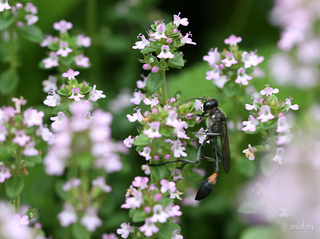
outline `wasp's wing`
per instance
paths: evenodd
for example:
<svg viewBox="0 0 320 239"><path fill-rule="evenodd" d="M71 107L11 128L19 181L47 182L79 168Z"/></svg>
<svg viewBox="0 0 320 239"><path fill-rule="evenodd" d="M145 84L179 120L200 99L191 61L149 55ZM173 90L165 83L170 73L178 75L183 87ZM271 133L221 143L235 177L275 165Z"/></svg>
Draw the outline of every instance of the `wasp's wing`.
<svg viewBox="0 0 320 239"><path fill-rule="evenodd" d="M225 173L227 173L228 174L230 170L230 154L228 137L227 126L227 122L225 121L220 121L218 125L219 125L220 138L221 144L221 158L223 166Z"/></svg>

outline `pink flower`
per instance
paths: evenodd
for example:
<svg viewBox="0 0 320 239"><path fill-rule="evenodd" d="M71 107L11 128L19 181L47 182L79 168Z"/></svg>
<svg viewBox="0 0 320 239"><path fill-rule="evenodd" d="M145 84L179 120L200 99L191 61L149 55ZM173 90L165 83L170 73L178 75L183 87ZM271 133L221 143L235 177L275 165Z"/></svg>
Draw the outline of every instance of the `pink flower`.
<svg viewBox="0 0 320 239"><path fill-rule="evenodd" d="M80 89L76 87L72 89L72 94L69 98L68 96L69 99L73 99L77 102L81 100L81 98L85 97L85 95L83 95L80 93Z"/></svg>
<svg viewBox="0 0 320 239"><path fill-rule="evenodd" d="M79 75L79 71L75 71L71 69L67 70L69 71L63 73L62 76L68 78L68 80L75 79L75 76Z"/></svg>
<svg viewBox="0 0 320 239"><path fill-rule="evenodd" d="M180 18L180 13L179 11L178 15L173 15L174 19L173 23L174 23L178 28L180 24L184 26L187 26L189 24L188 19L189 18Z"/></svg>
<svg viewBox="0 0 320 239"><path fill-rule="evenodd" d="M58 51L56 53L57 55L61 55L63 57L69 56L67 55L73 51L70 47L69 49L68 42L64 41L61 41L59 45L60 47Z"/></svg>
<svg viewBox="0 0 320 239"><path fill-rule="evenodd" d="M150 41L147 40L144 35L140 34L139 33L138 39L140 36L141 40L142 41L138 41L134 44L136 45L131 47L134 49L144 49L146 47L150 46Z"/></svg>
<svg viewBox="0 0 320 239"><path fill-rule="evenodd" d="M107 192L111 192L111 186L107 185L105 181L105 178L102 176L99 177L92 181L92 185L95 186L96 186L102 189L103 191L109 193Z"/></svg>
<svg viewBox="0 0 320 239"><path fill-rule="evenodd" d="M196 43L191 41L193 40L188 36L193 36L189 33L186 33L186 35L182 37L180 41L181 43L181 45L188 44L196 45Z"/></svg>
<svg viewBox="0 0 320 239"><path fill-rule="evenodd" d="M148 34L155 39L158 40L159 40L163 38L165 39L168 37L165 34L165 25L166 24L162 23L160 24L156 27L156 31L157 32L153 33Z"/></svg>
<svg viewBox="0 0 320 239"><path fill-rule="evenodd" d="M44 63L44 67L48 69L48 68L55 67L59 66L58 60L58 56L57 53L54 52L50 52L49 54L49 58L44 59L43 62Z"/></svg>
<svg viewBox="0 0 320 239"><path fill-rule="evenodd" d="M80 55L75 56L74 60L75 60L77 66L85 67L85 68L89 67L89 58L84 56L84 54L80 54Z"/></svg>
<svg viewBox="0 0 320 239"><path fill-rule="evenodd" d="M239 44L242 40L242 38L240 37L236 37L236 36L232 34L233 35L230 35L228 39L227 37L224 41L224 43L228 45L233 46L237 45L238 42Z"/></svg>
<svg viewBox="0 0 320 239"><path fill-rule="evenodd" d="M162 45L160 54L157 55L158 58L166 58L164 59L170 58L170 59L174 58L174 56L170 51L170 49L168 45Z"/></svg>
<svg viewBox="0 0 320 239"><path fill-rule="evenodd" d="M23 122L29 127L36 126L34 125L40 126L42 124L43 120L44 112L40 111L39 112L35 109L29 108L23 112Z"/></svg>
<svg viewBox="0 0 320 239"><path fill-rule="evenodd" d="M163 136L159 133L160 125L161 123L157 121L158 122L151 122L150 124L150 128L147 130L145 130L142 132L150 138L159 138Z"/></svg>
<svg viewBox="0 0 320 239"><path fill-rule="evenodd" d="M215 65L216 63L220 61L220 53L218 52L218 48L213 49L215 50L211 49L209 51L207 56L206 54L203 58L203 60L208 62L211 66Z"/></svg>
<svg viewBox="0 0 320 239"><path fill-rule="evenodd" d="M51 36L53 35L45 35L45 38L44 39L40 44L41 47L45 47L48 46L53 43L58 41L58 38L56 37Z"/></svg>
<svg viewBox="0 0 320 239"><path fill-rule="evenodd" d="M25 146L27 142L29 142L31 138L25 134L24 130L20 129L21 130L17 130L15 137L14 139L13 137L13 142L17 144L22 147L23 146Z"/></svg>
<svg viewBox="0 0 320 239"><path fill-rule="evenodd" d="M6 140L6 136L8 132L3 124L0 124L0 142L4 142Z"/></svg>
<svg viewBox="0 0 320 239"><path fill-rule="evenodd" d="M262 121L260 122L267 122L267 121L272 119L276 117L275 116L271 114L270 109L271 108L267 105L263 105L261 108L261 112L259 112L260 116L256 118Z"/></svg>
<svg viewBox="0 0 320 239"><path fill-rule="evenodd" d="M281 115L278 119L277 123L277 127L276 132L281 133L286 133L290 132L290 126L287 122L287 121L286 117L281 114Z"/></svg>
<svg viewBox="0 0 320 239"><path fill-rule="evenodd" d="M76 212L74 208L71 204L67 203L65 203L63 207L64 207L63 211L58 214L58 218L60 222L61 226L66 227L67 227L72 224L77 222L78 219L77 216Z"/></svg>
<svg viewBox="0 0 320 239"><path fill-rule="evenodd" d="M154 234L152 233L156 233L160 230L159 229L152 221L151 218L146 218L145 223L145 224L138 229L141 230L139 231L144 232L144 233L146 237L150 237Z"/></svg>
<svg viewBox="0 0 320 239"><path fill-rule="evenodd" d="M282 159L283 153L286 151L282 148L279 148L278 147L277 152L274 158L273 159L274 162L277 162L282 165L283 164Z"/></svg>
<svg viewBox="0 0 320 239"><path fill-rule="evenodd" d="M123 142L124 146L128 148L131 148L134 142L134 140L131 135L127 137Z"/></svg>
<svg viewBox="0 0 320 239"><path fill-rule="evenodd" d="M206 80L219 79L220 75L220 70L219 66L215 64L216 65L211 66L214 68L210 71L206 72L207 76L206 75Z"/></svg>
<svg viewBox="0 0 320 239"><path fill-rule="evenodd" d="M286 99L285 100L285 105L286 103L289 107L289 109L296 110L298 110L299 109L299 105L297 104L292 105L291 101L292 99L293 98L288 98Z"/></svg>
<svg viewBox="0 0 320 239"><path fill-rule="evenodd" d="M80 186L81 182L81 180L77 178L71 178L70 180L65 183L62 187L63 192L64 191L68 191L73 188L78 188L76 187Z"/></svg>
<svg viewBox="0 0 320 239"><path fill-rule="evenodd" d="M254 132L256 131L256 127L257 125L258 127L259 123L252 115L250 115L248 121L243 121L242 123L245 127L242 128L242 131L247 131Z"/></svg>
<svg viewBox="0 0 320 239"><path fill-rule="evenodd" d="M167 191L171 192L175 192L176 190L176 186L174 182L170 182L165 179L162 179L160 182L161 186L161 190L160 188L161 193L166 193Z"/></svg>
<svg viewBox="0 0 320 239"><path fill-rule="evenodd" d="M65 114L64 113L60 111L58 114L58 116L54 117L50 117L50 119L54 122L51 125L52 128L56 130L57 130L61 129L65 122L66 118Z"/></svg>
<svg viewBox="0 0 320 239"><path fill-rule="evenodd" d="M52 90L55 91L58 89L57 84L57 78L51 75L49 75L48 79L43 81L42 84L44 86L43 91L47 93Z"/></svg>
<svg viewBox="0 0 320 239"><path fill-rule="evenodd" d="M138 188L141 187L139 188L144 189L148 187L148 184L147 184L149 180L150 179L146 177L142 177L136 176L138 177L135 177L133 182L132 183L133 186Z"/></svg>
<svg viewBox="0 0 320 239"><path fill-rule="evenodd" d="M66 31L72 29L73 26L71 22L68 22L64 20L62 20L59 22L54 23L53 28L58 31L60 31L60 33L63 33L68 32Z"/></svg>
<svg viewBox="0 0 320 239"><path fill-rule="evenodd" d="M85 37L84 34L81 34L77 35L77 45L80 47L90 47L91 43L91 38L89 37Z"/></svg>
<svg viewBox="0 0 320 239"><path fill-rule="evenodd" d="M243 153L245 153L245 155L250 161L251 159L251 161L255 159L255 155L254 154L257 150L257 148L256 147L252 147L251 144L249 144L247 149L243 150Z"/></svg>
<svg viewBox="0 0 320 239"><path fill-rule="evenodd" d="M260 56L260 58L254 51L250 51L250 53L249 53L245 51L246 52L243 52L242 56L242 60L244 63L244 67L247 68L251 67L252 66L256 66L264 60L264 57Z"/></svg>
<svg viewBox="0 0 320 239"><path fill-rule="evenodd" d="M104 95L102 90L96 90L96 86L95 84L89 94L89 98L87 98L91 101L96 102L97 100L101 98L105 98L107 96L105 95Z"/></svg>
<svg viewBox="0 0 320 239"><path fill-rule="evenodd" d="M130 122L136 122L134 121L142 122L143 117L141 113L141 109L134 109L138 112L134 113L133 113L132 117L130 114L127 114L126 116Z"/></svg>
<svg viewBox="0 0 320 239"><path fill-rule="evenodd" d="M154 223L158 222L162 223L166 222L169 217L168 213L167 213L163 210L163 206L158 204L153 207L153 215L150 219L150 221Z"/></svg>
<svg viewBox="0 0 320 239"><path fill-rule="evenodd" d="M229 52L226 53L226 58L220 61L223 63L225 63L225 66L228 67L229 67L234 64L238 63L235 59L233 53Z"/></svg>
<svg viewBox="0 0 320 239"><path fill-rule="evenodd" d="M97 210L94 208L88 208L85 212L84 216L82 217L80 221L81 225L85 226L88 231L92 232L96 230L96 228L101 226L102 225L102 221L97 215Z"/></svg>
<svg viewBox="0 0 320 239"><path fill-rule="evenodd" d="M26 144L24 151L23 149L23 154L27 156L34 156L38 155L38 150L34 148L35 144L35 142L34 141L30 141L30 142Z"/></svg>
<svg viewBox="0 0 320 239"><path fill-rule="evenodd" d="M278 88L272 89L274 88L269 87L269 85L267 84L265 89L261 90L260 93L261 95L272 96L270 95L275 94L279 92L279 89Z"/></svg>
<svg viewBox="0 0 320 239"><path fill-rule="evenodd" d="M135 192L134 190L132 197L126 197L125 205L124 203L123 205L122 203L121 208L129 209L134 208L140 208L143 202L144 202L143 197L143 195L141 191L136 190Z"/></svg>
<svg viewBox="0 0 320 239"><path fill-rule="evenodd" d="M121 235L122 238L128 238L129 234L133 232L134 232L134 227L130 226L130 224L128 223L123 223L119 226L122 228L117 229L117 234Z"/></svg>
<svg viewBox="0 0 320 239"><path fill-rule="evenodd" d="M48 95L44 101L42 102L46 105L52 107L54 107L60 104L61 100L60 95L55 93L55 91L50 91L48 94Z"/></svg>
<svg viewBox="0 0 320 239"><path fill-rule="evenodd" d="M238 74L238 76L236 80L235 81L236 83L244 85L248 85L248 80L251 80L252 78L252 77L246 74L245 73L245 69L243 68L239 68L237 72Z"/></svg>
<svg viewBox="0 0 320 239"><path fill-rule="evenodd" d="M134 97L130 99L130 102L136 105L139 105L144 98L145 100L145 96L142 92L141 94L141 90L137 90L139 91L135 91L133 94Z"/></svg>
<svg viewBox="0 0 320 239"><path fill-rule="evenodd" d="M139 152L140 156L145 157L145 158L147 161L151 159L150 152L151 154L151 148L147 146L145 147L144 148L142 152Z"/></svg>
<svg viewBox="0 0 320 239"><path fill-rule="evenodd" d="M186 157L187 155L188 154L184 152L185 148L184 146L183 148L181 141L178 139L174 141L174 140L167 139L164 141L171 144L171 150L174 154L174 157L179 158L182 156L182 157Z"/></svg>
<svg viewBox="0 0 320 239"><path fill-rule="evenodd" d="M10 170L6 167L4 166L0 166L0 183L3 183L5 180L10 178L11 176Z"/></svg>
<svg viewBox="0 0 320 239"><path fill-rule="evenodd" d="M143 101L146 105L150 105L152 107L158 105L159 103L158 96L157 98L154 94L153 97L151 100L149 98L145 98Z"/></svg>
<svg viewBox="0 0 320 239"><path fill-rule="evenodd" d="M3 3L3 0L1 0L0 3L0 12L2 12L6 9L7 10L11 9L11 7L8 3L8 0L5 0Z"/></svg>

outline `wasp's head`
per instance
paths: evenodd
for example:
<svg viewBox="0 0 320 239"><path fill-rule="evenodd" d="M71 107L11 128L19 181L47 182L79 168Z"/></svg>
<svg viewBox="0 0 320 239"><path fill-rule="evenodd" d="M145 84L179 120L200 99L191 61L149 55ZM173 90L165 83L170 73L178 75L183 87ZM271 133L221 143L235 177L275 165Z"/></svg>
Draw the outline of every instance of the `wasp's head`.
<svg viewBox="0 0 320 239"><path fill-rule="evenodd" d="M212 99L207 101L203 104L203 111L206 112L210 112L214 109L216 109L219 105L218 101L216 99Z"/></svg>

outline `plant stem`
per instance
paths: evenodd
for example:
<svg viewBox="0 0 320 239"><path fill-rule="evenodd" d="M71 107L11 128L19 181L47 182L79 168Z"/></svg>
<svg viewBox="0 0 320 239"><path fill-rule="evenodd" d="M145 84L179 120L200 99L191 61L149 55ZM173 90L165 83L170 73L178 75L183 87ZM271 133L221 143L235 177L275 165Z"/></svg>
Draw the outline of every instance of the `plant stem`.
<svg viewBox="0 0 320 239"><path fill-rule="evenodd" d="M163 106L167 100L167 89L166 76L166 72L164 69L162 73L163 75L163 79L164 79L162 87L161 88L161 92L160 90L162 97L161 102Z"/></svg>
<svg viewBox="0 0 320 239"><path fill-rule="evenodd" d="M16 176L20 176L21 162L22 149L23 148L19 147L18 148L16 151L16 158L15 158L18 175ZM18 213L20 212L20 193L14 200L14 202L15 212Z"/></svg>

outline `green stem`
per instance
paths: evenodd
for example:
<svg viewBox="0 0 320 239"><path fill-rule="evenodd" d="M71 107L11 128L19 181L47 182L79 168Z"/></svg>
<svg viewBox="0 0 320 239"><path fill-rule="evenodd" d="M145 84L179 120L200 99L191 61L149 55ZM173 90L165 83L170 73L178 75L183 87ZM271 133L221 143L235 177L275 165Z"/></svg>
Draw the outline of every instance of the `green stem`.
<svg viewBox="0 0 320 239"><path fill-rule="evenodd" d="M18 175L17 174L18 178L20 176L21 162L22 149L23 148L19 147L18 148L16 151L16 159L15 157L16 164ZM20 193L14 200L14 202L15 212L18 213L20 212Z"/></svg>
<svg viewBox="0 0 320 239"><path fill-rule="evenodd" d="M164 70L162 71L164 82L163 80L163 84L161 88L161 96L162 94L161 102L163 106L167 100L167 90L166 75L166 71Z"/></svg>

